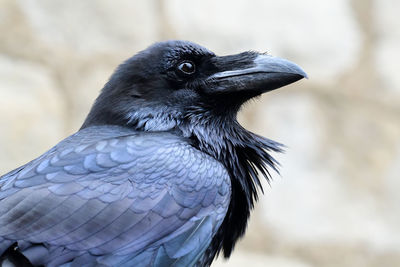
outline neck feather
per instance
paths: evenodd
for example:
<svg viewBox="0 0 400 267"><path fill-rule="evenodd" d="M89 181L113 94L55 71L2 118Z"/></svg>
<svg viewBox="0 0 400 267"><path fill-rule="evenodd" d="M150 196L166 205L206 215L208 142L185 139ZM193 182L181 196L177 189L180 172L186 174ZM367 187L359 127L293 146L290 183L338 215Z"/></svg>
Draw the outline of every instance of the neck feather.
<svg viewBox="0 0 400 267"><path fill-rule="evenodd" d="M217 233L207 251L204 263L210 263L216 255L223 249L225 257L229 257L237 241L245 232L250 212L258 198L258 189L263 193L262 185L259 179L259 174L263 175L269 183L271 178L270 170L278 171L278 163L270 154L270 152L283 152L283 146L281 144L255 134L243 128L237 121L235 116L226 116L219 118L215 114L209 120L204 116L191 116L190 121L186 124L181 125L181 129L184 134L192 139L195 146L200 150L209 154L224 164L230 175L232 186L232 192L230 205L226 216L223 223Z"/></svg>

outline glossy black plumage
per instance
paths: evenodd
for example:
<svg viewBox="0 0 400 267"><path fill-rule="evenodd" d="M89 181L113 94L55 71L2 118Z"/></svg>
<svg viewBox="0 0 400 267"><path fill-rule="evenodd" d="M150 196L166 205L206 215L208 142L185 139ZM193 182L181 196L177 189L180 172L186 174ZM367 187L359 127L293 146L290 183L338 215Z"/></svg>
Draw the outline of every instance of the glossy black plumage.
<svg viewBox="0 0 400 267"><path fill-rule="evenodd" d="M11 245L18 241L18 249L33 265L60 266L129 266L208 266L222 249L228 258L238 238L244 234L251 209L257 199L257 188L261 188L259 172L268 179L270 169L275 169L276 163L268 151L281 151L281 145L245 130L235 119L241 105L251 98L307 76L299 67L288 61L253 52L221 57L196 44L182 41L170 41L155 44L121 64L105 86L92 108L80 131L66 139L38 158L0 178L0 251L6 259ZM182 62L187 62L194 66L181 68Z"/></svg>

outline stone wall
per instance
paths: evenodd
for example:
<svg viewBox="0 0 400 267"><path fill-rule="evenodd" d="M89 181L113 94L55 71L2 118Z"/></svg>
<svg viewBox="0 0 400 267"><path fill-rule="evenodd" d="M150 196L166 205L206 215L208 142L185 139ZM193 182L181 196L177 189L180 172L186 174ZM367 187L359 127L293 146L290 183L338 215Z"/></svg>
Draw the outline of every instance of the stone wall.
<svg viewBox="0 0 400 267"><path fill-rule="evenodd" d="M387 267L400 266L400 69L400 1L394 0L283 0L279 1L245 0L196 1L172 0L65 1L59 0L0 0L0 173L4 173L39 155L63 138L77 130L85 117L91 104L117 64L155 41L169 39L186 39L200 43L220 54L227 54L247 50L267 51L271 54L295 61L308 72L310 79L267 94L257 101L248 104L240 114L240 119L247 128L288 145L286 153L276 156L282 164L280 177L276 175L270 187L266 185L266 191L253 215L246 235L229 261L220 260L213 266L273 266L278 267L343 266Z"/></svg>

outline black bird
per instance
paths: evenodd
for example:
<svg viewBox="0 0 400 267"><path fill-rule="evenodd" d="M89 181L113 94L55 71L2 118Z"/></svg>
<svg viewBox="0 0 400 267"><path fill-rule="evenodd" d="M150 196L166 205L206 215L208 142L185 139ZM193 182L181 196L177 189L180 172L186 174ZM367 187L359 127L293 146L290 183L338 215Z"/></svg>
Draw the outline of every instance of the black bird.
<svg viewBox="0 0 400 267"><path fill-rule="evenodd" d="M194 43L183 41L168 41L155 44L122 63L105 85L80 130L59 143L41 156L1 177L0 182L0 252L3 267L6 263L23 266L208 266L222 250L225 257L229 257L238 239L244 234L249 216L257 197L257 190L262 189L258 174L262 173L268 180L270 169L276 170L276 162L268 153L281 151L280 144L247 131L237 122L236 115L243 103L261 94L294 82L307 76L301 68L286 60L255 52L248 52L227 56L217 56L212 52Z"/></svg>

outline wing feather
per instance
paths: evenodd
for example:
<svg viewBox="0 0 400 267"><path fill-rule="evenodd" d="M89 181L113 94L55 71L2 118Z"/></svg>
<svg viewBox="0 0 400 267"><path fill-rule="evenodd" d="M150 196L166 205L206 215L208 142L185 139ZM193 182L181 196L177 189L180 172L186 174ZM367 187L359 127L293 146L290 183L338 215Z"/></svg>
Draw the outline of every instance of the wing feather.
<svg viewBox="0 0 400 267"><path fill-rule="evenodd" d="M224 167L213 159L190 146L186 140L168 133L138 133L115 127L92 127L81 131L63 141L44 155L22 167L0 178L0 239L42 243L54 253L49 258L53 264L60 261L60 257L70 258L83 253L90 253L90 257L80 256L80 261L97 256L99 262L128 262L147 253L152 255L154 262L165 257L175 258L203 252L222 221L229 203L230 187L229 177ZM58 247L77 252L72 254L58 252ZM178 249L179 241L187 246L186 250ZM55 253L61 253L59 257Z"/></svg>

